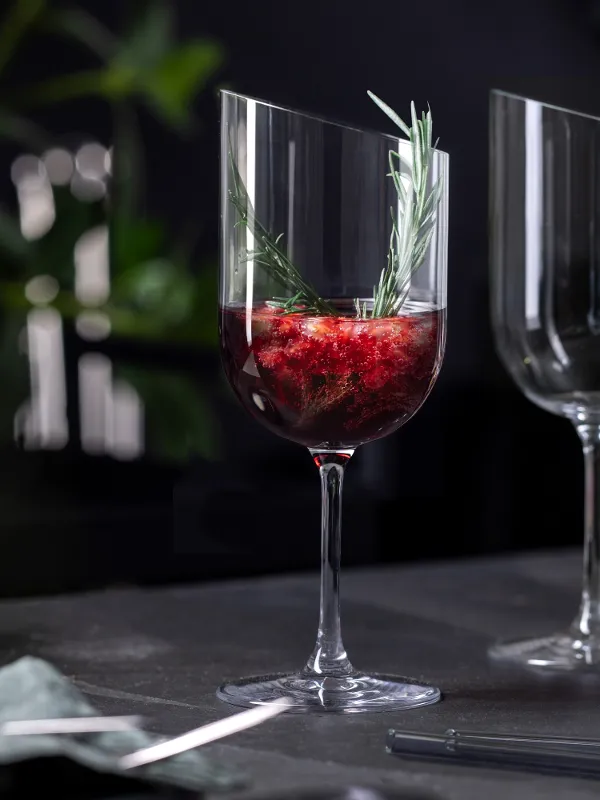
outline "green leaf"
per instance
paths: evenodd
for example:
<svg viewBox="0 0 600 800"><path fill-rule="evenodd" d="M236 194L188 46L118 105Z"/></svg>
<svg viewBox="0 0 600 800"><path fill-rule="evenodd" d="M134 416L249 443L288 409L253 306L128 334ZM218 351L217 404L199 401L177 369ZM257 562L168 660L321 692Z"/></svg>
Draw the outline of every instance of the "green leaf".
<svg viewBox="0 0 600 800"><path fill-rule="evenodd" d="M182 462L196 454L211 460L219 455L219 435L218 422L205 388L185 373L142 369L128 365L116 364L115 368L117 375L129 381L138 392L144 403L144 413L146 421L146 435L150 454L171 461Z"/></svg>
<svg viewBox="0 0 600 800"><path fill-rule="evenodd" d="M135 92L141 91L149 77L168 53L171 47L173 23L173 12L167 3L156 0L148 5L144 15L137 20L129 38L121 47L102 74L98 84L98 91L110 100L122 99Z"/></svg>
<svg viewBox="0 0 600 800"><path fill-rule="evenodd" d="M64 288L73 286L74 271L73 260L75 247L81 236L92 228L105 222L105 209L102 201L86 203L79 200L72 194L69 187L53 187L56 217L53 225L45 236L33 243L35 249L34 274L46 274L54 276Z"/></svg>
<svg viewBox="0 0 600 800"><path fill-rule="evenodd" d="M21 233L20 227L17 219L6 212L0 209L0 253L18 262L27 262L32 258L33 252L33 245L25 239Z"/></svg>
<svg viewBox="0 0 600 800"><path fill-rule="evenodd" d="M174 267L170 262L160 259L138 264L129 268L120 278L118 282L119 300L125 299L124 292L127 300L144 309L155 309L161 305L169 286L173 279L172 274Z"/></svg>
<svg viewBox="0 0 600 800"><path fill-rule="evenodd" d="M216 43L208 41L199 41L186 44L162 54L161 58L151 63L141 64L118 58L96 79L96 91L112 101L121 99L133 94L140 94L156 114L170 125L178 129L185 129L190 120L190 109L195 94L200 91L222 62L222 49Z"/></svg>
<svg viewBox="0 0 600 800"><path fill-rule="evenodd" d="M35 23L42 13L46 5L46 0L15 0L11 8L9 8L0 28L0 73L11 59L25 33L31 25Z"/></svg>
<svg viewBox="0 0 600 800"><path fill-rule="evenodd" d="M190 322L193 330L193 337L200 344L212 347L218 346L218 331L217 308L219 276L217 263L203 265L199 275L194 280L194 286L193 303Z"/></svg>
<svg viewBox="0 0 600 800"><path fill-rule="evenodd" d="M114 57L118 49L118 42L111 32L98 20L82 8L68 8L53 11L45 16L44 23L44 28L52 32L66 36L85 46L89 50L94 53L105 62Z"/></svg>
<svg viewBox="0 0 600 800"><path fill-rule="evenodd" d="M139 76L141 74L156 67L171 47L173 27L173 11L168 3L156 0L149 3L142 17L136 20L135 24L130 37L123 46L113 62L115 67L125 69Z"/></svg>
<svg viewBox="0 0 600 800"><path fill-rule="evenodd" d="M166 55L145 81L145 95L152 106L167 122L177 127L185 127L190 117L190 107L196 93L203 88L222 62L222 49L215 43L208 41L196 41L184 45Z"/></svg>
<svg viewBox="0 0 600 800"><path fill-rule="evenodd" d="M193 278L166 258L158 258L131 267L117 280L115 288L115 302L133 305L146 314L151 314L157 325L164 329L180 324L190 318L193 304Z"/></svg>
<svg viewBox="0 0 600 800"><path fill-rule="evenodd" d="M120 275L132 268L136 268L142 263L158 258L163 250L165 238L164 227L158 222L126 217L112 218L110 227L112 266L115 279L118 280Z"/></svg>
<svg viewBox="0 0 600 800"><path fill-rule="evenodd" d="M107 83L108 77L105 70L87 70L67 74L41 81L37 84L20 87L11 93L11 102L14 107L23 108L51 105L69 101L83 97L89 97L105 95L111 96L114 91Z"/></svg>
<svg viewBox="0 0 600 800"><path fill-rule="evenodd" d="M136 218L132 227L131 220L138 216L139 200L145 194L144 179L144 154L137 113L132 103L126 102L113 103L113 144L111 192L110 202L111 210L111 235L114 239L119 236L125 236L141 221ZM154 256L153 252L138 259L138 261Z"/></svg>
<svg viewBox="0 0 600 800"><path fill-rule="evenodd" d="M5 108L0 108L0 138L10 140L38 153L49 147L51 140L48 134L28 119L10 111Z"/></svg>
<svg viewBox="0 0 600 800"><path fill-rule="evenodd" d="M29 367L27 358L23 354L19 345L19 337L26 321L24 313L19 311L11 312L0 308L0 372L3 382L3 388L0 394L0 444L5 445L13 441L14 437L14 423L15 415L20 407L29 395Z"/></svg>

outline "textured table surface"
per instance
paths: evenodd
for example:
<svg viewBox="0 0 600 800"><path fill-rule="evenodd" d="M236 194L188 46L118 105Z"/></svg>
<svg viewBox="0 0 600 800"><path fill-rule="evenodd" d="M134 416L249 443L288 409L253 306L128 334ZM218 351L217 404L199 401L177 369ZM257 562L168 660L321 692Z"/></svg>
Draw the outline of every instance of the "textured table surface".
<svg viewBox="0 0 600 800"><path fill-rule="evenodd" d="M384 753L384 737L389 726L440 732L447 728L589 736L600 736L600 675L554 677L502 670L487 663L486 648L495 639L546 633L567 624L577 608L580 573L579 554L559 553L345 572L342 587L345 644L355 665L362 669L407 675L440 685L445 695L441 704L401 713L342 716L286 716L212 746L212 751L249 775L253 795L281 793L285 790L355 785L407 790L420 796L472 800L598 797L599 784L590 780L442 764L405 762ZM1 602L0 607L0 650L4 664L26 653L46 658L74 680L105 713L145 713L152 729L175 735L233 710L217 701L213 690L223 678L287 670L301 666L312 648L317 622L318 582L315 575L302 575L188 587L144 590L124 589L52 599Z"/></svg>

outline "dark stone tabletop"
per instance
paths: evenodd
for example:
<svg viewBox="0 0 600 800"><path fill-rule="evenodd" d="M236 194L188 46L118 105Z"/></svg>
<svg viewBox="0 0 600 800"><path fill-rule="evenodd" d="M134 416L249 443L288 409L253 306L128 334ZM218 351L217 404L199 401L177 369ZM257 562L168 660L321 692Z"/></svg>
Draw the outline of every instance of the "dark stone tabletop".
<svg viewBox="0 0 600 800"><path fill-rule="evenodd" d="M384 752L385 732L392 726L440 733L447 728L600 737L600 675L558 676L503 670L488 663L485 649L496 639L548 633L569 623L577 608L580 577L580 554L556 553L361 570L347 570L342 583L344 640L354 664L361 669L406 675L439 685L445 694L442 703L402 713L318 716L288 715L210 747L214 755L247 773L256 797L290 790L358 785L455 800L595 798L600 788L593 780L447 764L402 761ZM148 716L148 728L174 735L235 710L215 699L215 687L225 678L300 668L312 649L317 624L318 584L316 576L296 575L235 582L155 589L121 589L49 599L5 601L0 604L0 649L3 664L27 653L47 659L75 681L103 713L140 713Z"/></svg>

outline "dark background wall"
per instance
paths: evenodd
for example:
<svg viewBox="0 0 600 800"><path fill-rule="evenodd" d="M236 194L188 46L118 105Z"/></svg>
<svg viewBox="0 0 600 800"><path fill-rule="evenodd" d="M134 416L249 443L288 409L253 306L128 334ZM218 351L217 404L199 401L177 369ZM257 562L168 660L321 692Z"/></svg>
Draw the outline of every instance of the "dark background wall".
<svg viewBox="0 0 600 800"><path fill-rule="evenodd" d="M430 103L441 146L451 154L451 197L448 349L441 377L426 405L404 430L359 452L349 468L345 527L346 557L349 563L463 556L482 552L574 544L580 541L582 478L580 448L569 424L530 405L513 386L495 356L488 318L487 243L487 119L489 90L497 88L600 114L600 49L594 4L564 0L490 0L433 0L424 4L379 0L351 5L341 0L305 0L301 5L272 0L200 4L192 0L175 2L180 36L211 36L225 46L225 63L210 87L198 97L195 110L201 124L187 140L176 138L147 111L140 116L148 169L144 195L146 208L175 228L184 217L198 234L193 258L199 264L216 263L218 219L218 86L376 129L386 128L385 120L365 94L371 88L402 114L413 99L418 107ZM115 361L132 359L154 372L175 364L205 386L220 434L219 456L212 462L192 452L174 461L151 455L129 463L83 453L76 443L57 452L31 452L6 444L0 454L0 593L51 591L123 582L191 579L316 566L318 562L318 483L310 458L302 450L263 431L238 408L223 383L216 352L173 349L168 342L135 348L119 340L101 345ZM98 103L87 101L40 112L40 118L57 133L80 131L110 145L111 127ZM50 73L86 64L82 52L45 43L25 50L10 75L15 84L42 68ZM82 3L112 27L122 22L122 4ZM0 194L7 206L12 202L8 170L16 148L3 146ZM67 346L74 354L87 347L75 339Z"/></svg>

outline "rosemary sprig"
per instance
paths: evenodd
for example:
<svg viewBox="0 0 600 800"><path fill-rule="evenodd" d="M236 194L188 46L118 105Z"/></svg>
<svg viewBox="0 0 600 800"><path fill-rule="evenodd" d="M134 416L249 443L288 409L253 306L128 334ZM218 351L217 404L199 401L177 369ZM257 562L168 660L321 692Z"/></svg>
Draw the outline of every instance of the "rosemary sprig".
<svg viewBox="0 0 600 800"><path fill-rule="evenodd" d="M243 224L251 230L258 245L256 249L246 252L244 259L259 264L287 291L294 294L289 298L275 298L268 303L271 307L282 308L285 314L296 313L311 313L319 315L332 316L338 313L330 303L320 297L314 287L304 280L298 270L279 247L283 234L273 238L257 219L246 189L230 150L230 160L234 189L229 191L229 198L239 214L239 224Z"/></svg>
<svg viewBox="0 0 600 800"><path fill-rule="evenodd" d="M402 159L399 152L389 151L389 176L393 179L398 197L398 216L391 206L392 227L387 262L374 289L373 308L355 298L356 317L364 319L396 316L409 294L412 276L423 262L434 233L437 211L443 188L440 177L428 194L428 180L432 147L432 119L430 110L418 117L413 103L411 103L411 128L393 110L372 92L368 92L369 96L402 131L411 143L410 176L401 174ZM283 233L274 238L257 219L230 148L230 160L234 189L229 191L229 198L239 214L239 224L243 224L252 231L258 247L246 253L244 258L262 266L292 297L274 297L267 305L281 309L284 314L305 313L332 316L341 314L309 284L279 246Z"/></svg>
<svg viewBox="0 0 600 800"><path fill-rule="evenodd" d="M374 301L371 316L379 318L397 315L409 293L411 277L423 262L435 229L436 215L443 187L439 178L428 195L427 188L432 142L432 119L430 109L419 120L413 103L411 103L411 128L407 126L398 114L372 92L368 92L369 96L402 131L410 141L412 153L411 179L402 176L398 168L401 163L400 154L392 150L389 154L390 173L398 195L399 203L398 220L391 207L392 227L387 265L382 271L378 285L374 289Z"/></svg>

